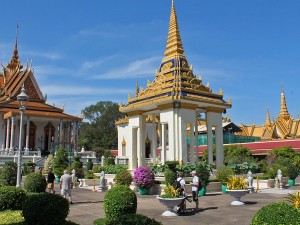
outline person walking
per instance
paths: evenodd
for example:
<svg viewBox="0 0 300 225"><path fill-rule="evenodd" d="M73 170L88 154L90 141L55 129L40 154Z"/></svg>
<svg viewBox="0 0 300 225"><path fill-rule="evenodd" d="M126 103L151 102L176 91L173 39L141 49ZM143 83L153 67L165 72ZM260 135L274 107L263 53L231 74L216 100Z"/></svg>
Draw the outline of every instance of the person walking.
<svg viewBox="0 0 300 225"><path fill-rule="evenodd" d="M68 198L67 197L68 194L69 203L72 204L73 204L72 199L71 191L72 187L72 177L69 175L67 170L64 170L64 175L62 175L60 179L60 184L61 194L64 198Z"/></svg>
<svg viewBox="0 0 300 225"><path fill-rule="evenodd" d="M195 202L196 206L195 205L195 210L198 210L199 208L198 194L199 178L196 174L196 171L192 171L191 174L193 178L191 185L192 185L192 189L193 201Z"/></svg>
<svg viewBox="0 0 300 225"><path fill-rule="evenodd" d="M183 177L183 172L179 172L178 175L177 181L179 185L180 183L180 196L184 197L186 196L185 181ZM177 207L177 212L179 213L185 210L185 198Z"/></svg>
<svg viewBox="0 0 300 225"><path fill-rule="evenodd" d="M49 169L49 171L47 177L47 187L50 194L51 192L51 190L53 194L55 194L54 185L55 176L52 169Z"/></svg>

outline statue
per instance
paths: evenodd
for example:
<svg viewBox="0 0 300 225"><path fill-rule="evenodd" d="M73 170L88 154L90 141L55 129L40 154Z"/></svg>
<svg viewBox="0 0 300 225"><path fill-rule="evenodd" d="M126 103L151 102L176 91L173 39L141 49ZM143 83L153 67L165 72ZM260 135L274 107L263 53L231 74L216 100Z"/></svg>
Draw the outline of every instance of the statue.
<svg viewBox="0 0 300 225"><path fill-rule="evenodd" d="M71 176L72 180L73 188L76 188L78 185L76 174L76 172L74 168L72 171L72 175Z"/></svg>
<svg viewBox="0 0 300 225"><path fill-rule="evenodd" d="M254 192L253 181L252 172L249 170L247 174L248 184L248 188L250 192L250 193Z"/></svg>
<svg viewBox="0 0 300 225"><path fill-rule="evenodd" d="M105 191L109 188L106 186L107 180L105 178L105 173L103 170L100 174L100 187L99 188L100 192Z"/></svg>
<svg viewBox="0 0 300 225"><path fill-rule="evenodd" d="M279 189L282 190L282 172L279 168L278 170L277 173L277 182L278 182L277 186L279 186Z"/></svg>

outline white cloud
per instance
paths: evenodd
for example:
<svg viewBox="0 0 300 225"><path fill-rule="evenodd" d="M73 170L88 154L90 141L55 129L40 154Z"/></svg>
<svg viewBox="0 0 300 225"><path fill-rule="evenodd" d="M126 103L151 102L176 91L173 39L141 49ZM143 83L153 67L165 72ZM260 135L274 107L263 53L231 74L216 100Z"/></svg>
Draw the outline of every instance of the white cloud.
<svg viewBox="0 0 300 225"><path fill-rule="evenodd" d="M63 75L70 73L71 71L70 69L66 68L61 68L57 66L45 65L41 65L39 66L33 66L34 73L36 77L42 77L42 76L51 74L52 75L57 74L55 75L60 74L60 75L65 74Z"/></svg>
<svg viewBox="0 0 300 225"><path fill-rule="evenodd" d="M90 69L98 66L104 63L105 62L115 58L116 57L118 56L116 55L111 55L113 56L103 57L96 60L86 61L83 63L81 67L83 68L81 69Z"/></svg>
<svg viewBox="0 0 300 225"><path fill-rule="evenodd" d="M62 59L63 57L60 53L52 52L48 52L32 51L23 51L24 56L25 55L29 55L31 57L40 57L52 60Z"/></svg>
<svg viewBox="0 0 300 225"><path fill-rule="evenodd" d="M127 66L125 66L121 68L109 71L103 74L93 76L93 79L105 80L114 79L133 78L140 77L144 77L145 75L149 75L154 74L155 70L155 68L157 68L159 64L159 60L161 59L161 56L155 56L157 57L152 57L141 60L137 60L133 62L132 62Z"/></svg>

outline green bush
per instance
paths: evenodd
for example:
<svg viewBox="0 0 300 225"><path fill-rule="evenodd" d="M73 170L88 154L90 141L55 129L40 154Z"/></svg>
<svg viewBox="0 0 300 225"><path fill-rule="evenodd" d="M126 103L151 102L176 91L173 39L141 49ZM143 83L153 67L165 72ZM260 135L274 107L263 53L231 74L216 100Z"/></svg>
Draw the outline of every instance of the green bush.
<svg viewBox="0 0 300 225"><path fill-rule="evenodd" d="M179 161L177 161L173 160L175 161L168 160L170 161L166 161L164 165L167 166L165 167L172 171L176 173L177 172L177 168L175 168L179 165Z"/></svg>
<svg viewBox="0 0 300 225"><path fill-rule="evenodd" d="M132 184L133 179L131 174L128 170L125 170L118 172L115 177L114 180L114 181L116 184L117 185L123 185L130 186L131 182Z"/></svg>
<svg viewBox="0 0 300 225"><path fill-rule="evenodd" d="M162 223L156 221L156 220L148 218L149 217L139 214L125 214L120 217L118 221L110 221L106 219L108 218L102 218L95 220L93 224L96 225L125 225L123 224L130 225L162 225Z"/></svg>
<svg viewBox="0 0 300 225"><path fill-rule="evenodd" d="M271 166L269 166L267 170L267 174L269 175L269 178L274 179L275 179L275 178L277 174L279 168L282 172L282 176L287 176L287 169L286 165L284 165L278 161L278 162L271 164Z"/></svg>
<svg viewBox="0 0 300 225"><path fill-rule="evenodd" d="M24 189L28 192L33 192L37 193L41 192L45 192L47 184L47 182L44 176L39 173L30 173L32 174L28 174L26 177L24 185Z"/></svg>
<svg viewBox="0 0 300 225"><path fill-rule="evenodd" d="M24 219L22 215L22 211L20 210L8 210L0 212L0 217L1 225L24 225Z"/></svg>
<svg viewBox="0 0 300 225"><path fill-rule="evenodd" d="M54 158L52 154L49 154L46 159L44 165L44 170L49 171L51 169L53 169Z"/></svg>
<svg viewBox="0 0 300 225"><path fill-rule="evenodd" d="M115 158L113 157L107 157L109 158L105 158L104 165L106 166L111 165L115 165Z"/></svg>
<svg viewBox="0 0 300 225"><path fill-rule="evenodd" d="M110 165L108 166L95 166L92 171L94 173L101 173L103 170L105 173L106 174L116 174L121 171L123 170L127 170L128 168L128 166L124 165Z"/></svg>
<svg viewBox="0 0 300 225"><path fill-rule="evenodd" d="M4 186L0 187L0 211L11 209L12 210L17 210L22 209L23 204L25 200L26 195L24 191L22 189L14 187L15 186Z"/></svg>
<svg viewBox="0 0 300 225"><path fill-rule="evenodd" d="M106 215L106 218L110 221L116 221L121 215L128 214L135 214L137 209L137 197L134 191L132 190L128 187L121 185L115 187L111 189L105 194L104 201L104 211Z"/></svg>
<svg viewBox="0 0 300 225"><path fill-rule="evenodd" d="M220 181L220 182L225 183L227 182L229 177L232 175L234 175L234 171L230 168L225 166L221 167L217 170L216 178Z"/></svg>
<svg viewBox="0 0 300 225"><path fill-rule="evenodd" d="M0 186L16 186L17 176L17 164L11 161L7 162L6 162L1 171L0 176Z"/></svg>
<svg viewBox="0 0 300 225"><path fill-rule="evenodd" d="M23 214L26 224L43 225L60 225L64 224L67 216L69 212L69 204L67 200L61 196L48 193L32 193L28 194L23 207Z"/></svg>
<svg viewBox="0 0 300 225"><path fill-rule="evenodd" d="M177 178L177 176L176 172L172 171L173 170L166 169L164 172L165 180L166 184L170 185L174 185L175 182Z"/></svg>
<svg viewBox="0 0 300 225"><path fill-rule="evenodd" d="M295 208L294 207L283 202L276 202L261 208L253 217L251 225L271 225L275 224L288 225L299 225L300 217L300 212Z"/></svg>
<svg viewBox="0 0 300 225"><path fill-rule="evenodd" d="M58 150L57 148L56 154L54 158L53 165L54 170L54 174L58 176L62 176L63 174L63 172L68 166L69 165L68 154L67 150L63 148L59 148Z"/></svg>
<svg viewBox="0 0 300 225"><path fill-rule="evenodd" d="M88 158L88 162L86 164L86 170L87 172L92 171L93 167L93 163L90 158L89 160Z"/></svg>
<svg viewBox="0 0 300 225"><path fill-rule="evenodd" d="M199 162L201 163L197 163L196 168L196 174L199 178L201 183L201 186L206 187L209 183L210 171L211 167L205 162Z"/></svg>
<svg viewBox="0 0 300 225"><path fill-rule="evenodd" d="M296 179L298 177L300 170L298 167L291 162L287 164L286 163L287 171L287 176L290 177L288 178L293 180Z"/></svg>

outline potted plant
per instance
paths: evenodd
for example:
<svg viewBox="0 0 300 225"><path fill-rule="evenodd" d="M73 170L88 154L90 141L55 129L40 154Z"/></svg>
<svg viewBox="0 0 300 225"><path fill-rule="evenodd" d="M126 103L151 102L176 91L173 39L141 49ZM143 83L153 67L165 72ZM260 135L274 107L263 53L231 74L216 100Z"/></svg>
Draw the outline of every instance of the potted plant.
<svg viewBox="0 0 300 225"><path fill-rule="evenodd" d="M231 201L231 205L244 205L244 203L240 200L242 196L246 195L249 192L246 184L244 176L238 177L235 175L231 175L233 176L230 176L227 182L227 193L236 198L235 199L232 203Z"/></svg>
<svg viewBox="0 0 300 225"><path fill-rule="evenodd" d="M201 185L201 189L197 191L199 191L199 196L205 196L206 194L206 188L209 183L209 179L211 170L211 165L206 163L207 162L202 162L196 165L196 173L199 178L200 183L199 187L200 187Z"/></svg>
<svg viewBox="0 0 300 225"><path fill-rule="evenodd" d="M161 215L164 216L177 216L177 215L174 210L173 210L175 206L179 205L184 199L184 197L180 197L180 190L173 187L175 186L171 185L166 185L162 192L160 196L157 196L157 198L161 204L166 206L167 208L167 210Z"/></svg>
<svg viewBox="0 0 300 225"><path fill-rule="evenodd" d="M223 193L227 193L226 188L227 190L227 183L230 176L234 175L234 171L230 168L225 166L221 167L217 170L216 178L222 183L222 191Z"/></svg>
<svg viewBox="0 0 300 225"><path fill-rule="evenodd" d="M153 172L150 167L144 166L146 167L140 166L135 170L133 178L135 184L138 188L140 194L142 195L146 195L150 193L150 189L155 183L155 177Z"/></svg>
<svg viewBox="0 0 300 225"><path fill-rule="evenodd" d="M288 165L287 163L287 170L288 182L289 186L294 186L295 184L295 180L299 174L299 168L295 165L293 163L289 163Z"/></svg>

